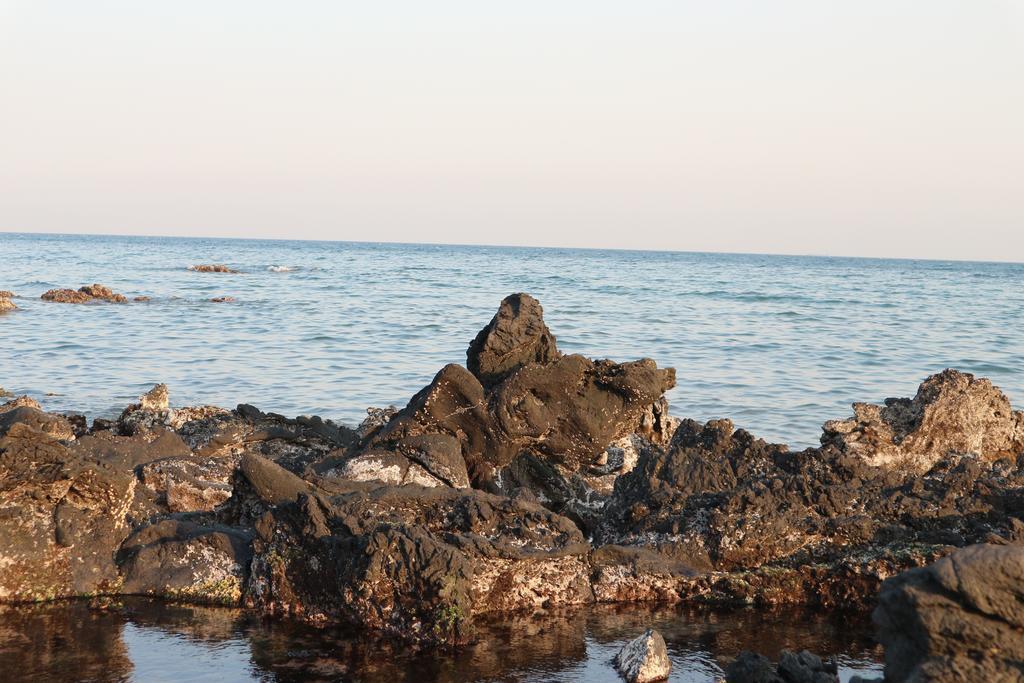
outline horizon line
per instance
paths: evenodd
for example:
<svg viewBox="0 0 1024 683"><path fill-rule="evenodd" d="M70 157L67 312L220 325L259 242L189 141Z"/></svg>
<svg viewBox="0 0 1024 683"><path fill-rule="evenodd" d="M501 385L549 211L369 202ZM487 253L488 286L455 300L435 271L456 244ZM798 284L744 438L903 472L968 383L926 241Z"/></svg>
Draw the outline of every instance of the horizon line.
<svg viewBox="0 0 1024 683"><path fill-rule="evenodd" d="M670 254L691 254L725 256L754 256L833 259L850 259L880 261L910 261L944 263L960 263L1024 265L1024 261L1009 260L899 256L874 256L816 253L759 252L642 248L571 246L554 246L511 244L445 242L424 241L418 242L375 240L320 239L299 237L269 237L205 236L165 234L144 234L29 231L0 230L0 236L5 234L26 236L35 235L57 237L104 237L150 239L207 239L216 240L298 242L344 244L412 246L469 247L503 249L611 251L624 252Z"/></svg>

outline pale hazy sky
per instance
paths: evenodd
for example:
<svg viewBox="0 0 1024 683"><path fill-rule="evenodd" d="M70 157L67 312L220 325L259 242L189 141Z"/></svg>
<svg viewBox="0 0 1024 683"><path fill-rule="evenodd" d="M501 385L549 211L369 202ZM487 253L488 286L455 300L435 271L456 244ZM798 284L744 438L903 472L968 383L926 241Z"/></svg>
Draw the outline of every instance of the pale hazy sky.
<svg viewBox="0 0 1024 683"><path fill-rule="evenodd" d="M27 231L280 237L1024 260L1024 0L874 0L531 1L202 1L0 0L0 231Z"/></svg>

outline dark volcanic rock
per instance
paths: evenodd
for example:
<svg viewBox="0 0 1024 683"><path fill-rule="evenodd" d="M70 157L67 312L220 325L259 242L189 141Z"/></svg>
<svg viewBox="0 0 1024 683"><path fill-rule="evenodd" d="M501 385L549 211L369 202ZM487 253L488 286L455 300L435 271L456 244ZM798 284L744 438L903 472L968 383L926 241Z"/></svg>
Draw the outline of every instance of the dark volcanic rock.
<svg viewBox="0 0 1024 683"><path fill-rule="evenodd" d="M668 428L668 416L662 419L663 393L674 386L675 377L673 369L660 369L649 359L620 364L607 360L593 361L578 355L562 356L556 349L554 339L543 322L540 305L526 294L508 296L490 324L483 329L471 345L467 356L473 372L454 364L447 366L401 410L379 429L368 431L359 450L400 451L402 442L410 437L434 434L446 435L458 440L472 485L494 491L503 490L501 469L510 465L517 456L528 454L565 468L568 475L592 464L614 440L628 436L642 427L660 439Z"/></svg>
<svg viewBox="0 0 1024 683"><path fill-rule="evenodd" d="M822 444L835 444L843 452L863 458L867 463L923 472L946 456L960 454L973 454L989 461L1024 454L1024 412L1012 410L1008 398L987 379L977 379L971 374L948 369L926 379L913 399L897 398L887 399L884 406L860 403L854 404L854 418L825 423Z"/></svg>
<svg viewBox="0 0 1024 683"><path fill-rule="evenodd" d="M120 593L151 595L192 602L236 605L240 602L251 558L250 535L242 531L225 527L208 527L182 520L167 519L141 529L123 543L119 559L124 578Z"/></svg>
<svg viewBox="0 0 1024 683"><path fill-rule="evenodd" d="M911 570L884 582L874 616L880 640L885 647L886 681L1018 681L1024 679L1024 547L1017 545L977 545L962 549L926 567Z"/></svg>
<svg viewBox="0 0 1024 683"><path fill-rule="evenodd" d="M1019 461L986 462L971 456L951 456L939 461L921 477L910 472L869 465L860 457L843 453L832 447L790 453L782 446L765 443L721 420L703 426L684 420L668 450L646 449L634 471L619 478L594 542L646 548L704 574L675 584L682 598L702 596L769 603L810 601L828 605L869 599L888 576L935 559L957 547L990 538L1014 536L1024 509L1024 472ZM666 576L645 577L630 568L603 567L594 586L599 596L615 595L618 581L634 595L650 584L653 598L664 599Z"/></svg>
<svg viewBox="0 0 1024 683"><path fill-rule="evenodd" d="M496 387L487 402L501 443L517 444L517 448L505 449L536 454L575 470L589 465L613 441L635 431L647 407L661 398L676 383L673 369L658 369L654 361L648 359L620 364L605 360L595 362L578 355L568 355L544 366L532 365L521 368ZM502 457L490 464L501 466L511 459Z"/></svg>
<svg viewBox="0 0 1024 683"><path fill-rule="evenodd" d="M532 363L546 364L555 360L560 356L556 346L556 341L543 320L543 310L539 302L528 294L520 293L508 296L501 303L498 311L489 324L480 331L467 350L467 368L486 386L492 386L508 376L512 371Z"/></svg>
<svg viewBox="0 0 1024 683"><path fill-rule="evenodd" d="M826 660L806 650L799 653L783 650L777 666L764 656L744 650L726 669L726 683L839 683L838 668L834 660Z"/></svg>
<svg viewBox="0 0 1024 683"><path fill-rule="evenodd" d="M587 576L587 544L574 524L537 505L472 490L459 491L447 487L385 486L336 482L333 494L322 488L268 508L255 524L258 534L247 603L273 613L289 613L314 622L339 619L413 638L440 641L464 639L473 614L591 601L592 597Z"/></svg>

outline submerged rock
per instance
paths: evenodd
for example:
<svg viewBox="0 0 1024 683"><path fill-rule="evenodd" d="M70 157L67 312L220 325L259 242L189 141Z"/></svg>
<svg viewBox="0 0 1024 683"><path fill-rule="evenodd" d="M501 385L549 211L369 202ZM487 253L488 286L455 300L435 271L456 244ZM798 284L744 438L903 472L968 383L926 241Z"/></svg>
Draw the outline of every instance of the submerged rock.
<svg viewBox="0 0 1024 683"><path fill-rule="evenodd" d="M774 665L767 657L744 650L726 669L725 683L839 683L837 663L833 660L826 660L806 650L802 650L799 654L783 649L778 665Z"/></svg>
<svg viewBox="0 0 1024 683"><path fill-rule="evenodd" d="M854 418L825 423L822 444L835 446L845 453L859 457L869 464L925 472L939 460L951 455L972 454L989 461L1024 454L1024 412L1012 410L1008 398L987 379L977 379L971 374L948 369L926 379L913 399L901 398L886 399L884 406L861 403L854 403Z"/></svg>
<svg viewBox="0 0 1024 683"><path fill-rule="evenodd" d="M1008 681L1024 679L1024 547L1017 545L975 545L958 551L926 567L910 570L884 583L874 615L879 639L885 648L885 680L898 681Z"/></svg>
<svg viewBox="0 0 1024 683"><path fill-rule="evenodd" d="M650 683L667 679L671 671L671 662L668 657L666 645L661 633L649 628L645 633L623 646L615 657L614 662L616 668L625 680L629 683Z"/></svg>
<svg viewBox="0 0 1024 683"><path fill-rule="evenodd" d="M128 298L122 295L101 284L93 284L82 287L78 290L66 289L50 289L41 296L42 300L60 303L71 303L78 304L96 301L106 301L116 303L126 303Z"/></svg>
<svg viewBox="0 0 1024 683"><path fill-rule="evenodd" d="M219 296L221 297L216 297L209 299L210 302L215 303L221 303L234 302L237 300L233 297L229 296Z"/></svg>
<svg viewBox="0 0 1024 683"><path fill-rule="evenodd" d="M197 264L188 266L188 270L196 272L209 273L232 273L236 274L240 272L224 264Z"/></svg>

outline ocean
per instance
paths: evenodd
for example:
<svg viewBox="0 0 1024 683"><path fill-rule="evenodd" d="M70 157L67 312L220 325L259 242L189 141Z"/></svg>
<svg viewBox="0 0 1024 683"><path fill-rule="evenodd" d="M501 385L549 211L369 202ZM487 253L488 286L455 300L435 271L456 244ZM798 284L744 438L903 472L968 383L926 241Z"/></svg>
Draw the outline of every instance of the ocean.
<svg viewBox="0 0 1024 683"><path fill-rule="evenodd" d="M526 291L539 299L561 350L620 361L648 357L677 370L678 385L669 395L673 415L703 420L726 417L757 435L795 448L817 444L823 421L849 416L851 402L912 395L923 378L950 366L991 378L1019 408L1024 400L1024 264L695 253L336 242L17 234L0 233L0 289L13 290L20 310L0 317L0 387L37 398L47 409L83 412L92 417L111 417L158 381L169 384L172 405L249 403L285 415L314 414L354 426L371 406L402 405L446 363L464 363L466 346L508 293ZM40 301L39 294L56 287L76 288L97 281L131 297L145 294L151 301L124 305L60 305ZM227 263L242 274L197 273L186 269L198 263ZM233 303L210 303L218 296L234 297Z"/></svg>

